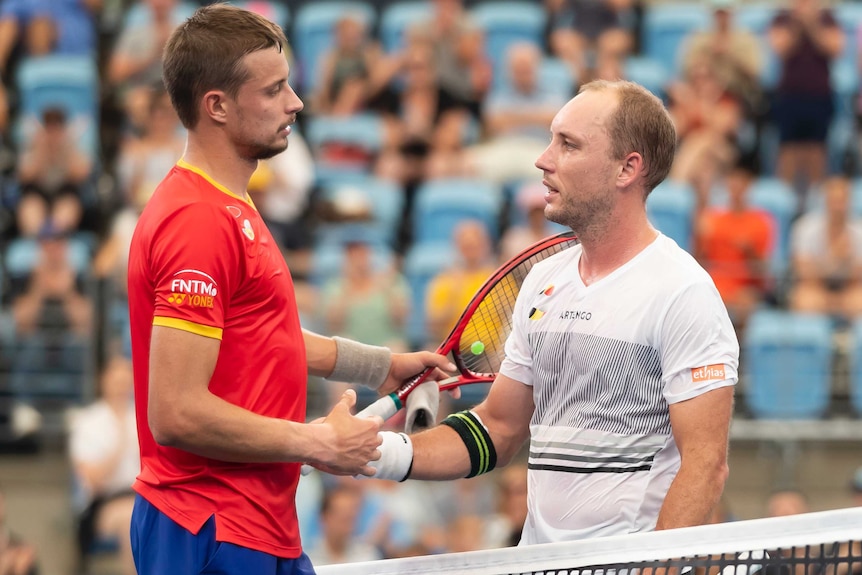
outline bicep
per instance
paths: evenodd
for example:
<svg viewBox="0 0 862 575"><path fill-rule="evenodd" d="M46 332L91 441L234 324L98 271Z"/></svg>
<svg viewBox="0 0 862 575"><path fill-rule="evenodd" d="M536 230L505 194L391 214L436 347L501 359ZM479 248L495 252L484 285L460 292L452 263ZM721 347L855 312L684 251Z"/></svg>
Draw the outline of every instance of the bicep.
<svg viewBox="0 0 862 575"><path fill-rule="evenodd" d="M500 459L505 462L511 459L529 436L529 425L534 411L533 388L504 375L498 375L487 397L474 411L482 420L489 431Z"/></svg>
<svg viewBox="0 0 862 575"><path fill-rule="evenodd" d="M170 424L174 415L182 413L183 406L195 401L198 397L209 392L208 387L217 362L221 341L217 339L170 327L160 326L153 326L151 342L149 370L148 415L151 428L157 428L163 424Z"/></svg>
<svg viewBox="0 0 862 575"><path fill-rule="evenodd" d="M684 463L693 458L716 460L722 462L726 461L729 429L733 407L734 386L730 385L711 390L689 400L670 404L669 412L673 436Z"/></svg>

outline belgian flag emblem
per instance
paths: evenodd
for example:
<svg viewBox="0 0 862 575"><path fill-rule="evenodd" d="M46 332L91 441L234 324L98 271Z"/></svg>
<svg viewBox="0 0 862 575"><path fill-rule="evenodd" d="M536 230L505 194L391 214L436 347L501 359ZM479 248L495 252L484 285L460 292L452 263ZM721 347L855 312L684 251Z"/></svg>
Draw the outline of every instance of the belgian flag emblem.
<svg viewBox="0 0 862 575"><path fill-rule="evenodd" d="M532 320L537 320L541 319L544 315L543 311L533 307L530 311L528 318Z"/></svg>

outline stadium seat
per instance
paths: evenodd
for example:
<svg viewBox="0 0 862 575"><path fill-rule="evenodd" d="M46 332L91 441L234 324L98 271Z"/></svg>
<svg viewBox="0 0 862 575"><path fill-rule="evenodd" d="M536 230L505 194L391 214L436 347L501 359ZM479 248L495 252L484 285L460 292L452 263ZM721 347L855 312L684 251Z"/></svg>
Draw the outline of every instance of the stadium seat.
<svg viewBox="0 0 862 575"><path fill-rule="evenodd" d="M411 220L413 226L414 242L425 243L449 242L458 223L468 219L476 219L484 223L491 237L495 239L499 237L499 222L503 201L503 192L490 182L477 179L453 179L426 180L417 190Z"/></svg>
<svg viewBox="0 0 862 575"><path fill-rule="evenodd" d="M411 311L406 330L408 339L413 347L420 347L427 344L428 337L426 327L425 300L428 286L433 277L455 261L456 253L450 241L419 244L412 246L405 255L404 264L404 274L411 291Z"/></svg>
<svg viewBox="0 0 862 575"><path fill-rule="evenodd" d="M679 61L681 45L686 36L693 32L707 28L709 24L709 11L702 3L673 3L651 4L645 14L643 26L644 42L644 54L662 64L666 69L676 71Z"/></svg>
<svg viewBox="0 0 862 575"><path fill-rule="evenodd" d="M432 15L432 6L430 2L408 0L403 2L396 2L383 8L380 18L379 35L384 50L391 53L399 50L404 47L405 33L410 27L428 22Z"/></svg>
<svg viewBox="0 0 862 575"><path fill-rule="evenodd" d="M379 116L372 114L359 114L353 116L343 117L314 116L308 121L307 139L312 152L317 160L318 177L322 179L337 177L343 172L362 173L369 171L371 157L382 147L382 122Z"/></svg>
<svg viewBox="0 0 862 575"><path fill-rule="evenodd" d="M857 416L862 417L862 319L858 319L852 324L851 333L851 350L849 355L850 361L850 396L851 404Z"/></svg>
<svg viewBox="0 0 862 575"><path fill-rule="evenodd" d="M755 417L765 419L809 419L822 417L828 408L830 397L833 328L831 320L827 316L800 314L782 311L762 310L757 312L750 318L744 337L746 400L747 405Z"/></svg>
<svg viewBox="0 0 862 575"><path fill-rule="evenodd" d="M567 98L574 96L577 86L577 81L570 66L560 59L549 57L544 57L541 62L538 73L538 83L545 88L553 91ZM500 72L494 74L493 91L512 90L509 75L505 69Z"/></svg>
<svg viewBox="0 0 862 575"><path fill-rule="evenodd" d="M342 189L346 187L356 191L364 197L370 207L374 220L373 225L378 231L378 236L391 245L395 243L402 218L405 200L405 193L401 186L391 181L369 176L360 175L352 178L329 180L321 184L323 200L334 200Z"/></svg>
<svg viewBox="0 0 862 575"><path fill-rule="evenodd" d="M13 129L13 137L18 147L23 147L29 137L32 124L41 119L42 111L57 106L65 111L69 125L79 139L81 149L96 158L98 138L96 122L99 102L99 75L95 58L88 56L70 56L53 55L35 58L25 58L20 62L15 82L20 95L20 113Z"/></svg>
<svg viewBox="0 0 862 575"><path fill-rule="evenodd" d="M145 25L149 23L152 16L150 6L145 2L133 2L128 8L123 19L123 29ZM193 14L200 4L187 0L180 0L173 9L172 17L172 21L177 24L181 23Z"/></svg>
<svg viewBox="0 0 862 575"><path fill-rule="evenodd" d="M234 0L231 3L237 6L259 14L287 30L289 21L289 11L286 4L272 0ZM288 38L289 42L292 39Z"/></svg>
<svg viewBox="0 0 862 575"><path fill-rule="evenodd" d="M687 184L666 180L653 190L647 198L647 215L652 224L661 232L675 241L683 249L690 251L692 243L692 223L695 204L695 195L693 189Z"/></svg>
<svg viewBox="0 0 862 575"><path fill-rule="evenodd" d="M625 78L641 85L660 98L664 98L666 88L670 80L671 75L669 72L670 68L660 61L654 58L633 56L626 59L624 63L624 74Z"/></svg>
<svg viewBox="0 0 862 575"><path fill-rule="evenodd" d="M862 4L855 2L841 2L832 7L833 13L844 32L844 48L837 60L837 64L856 68L857 63L858 54L857 37L858 31L862 23Z"/></svg>
<svg viewBox="0 0 862 575"><path fill-rule="evenodd" d="M752 3L739 3L734 10L734 21L737 26L741 28L749 31L760 37L766 36L773 19L779 10L777 4Z"/></svg>
<svg viewBox="0 0 862 575"><path fill-rule="evenodd" d="M36 240L25 238L14 238L7 246L4 258L6 270L10 278L24 278L28 276L38 261L39 253L39 246ZM89 269L91 258L90 248L86 242L74 236L69 239L68 246L68 257L73 269L79 274L85 274Z"/></svg>
<svg viewBox="0 0 862 575"><path fill-rule="evenodd" d="M314 284L322 287L328 281L340 275L343 271L344 253L344 241L331 241L322 242L315 246L312 253L311 279ZM372 233L371 242L373 253L372 258L375 269L382 270L392 266L394 262L394 256L392 250L385 245L374 241Z"/></svg>
<svg viewBox="0 0 862 575"><path fill-rule="evenodd" d="M520 42L529 42L541 48L547 14L543 7L538 3L513 0L493 0L478 5L471 12L472 19L484 31L486 52L493 64L495 75L499 75L505 68L505 62L509 48L514 44Z"/></svg>
<svg viewBox="0 0 862 575"><path fill-rule="evenodd" d="M353 15L370 28L375 16L374 9L367 3L348 1L324 1L306 3L297 11L291 40L298 57L300 85L307 91L313 90L317 85L320 59L333 45L334 25L344 16Z"/></svg>

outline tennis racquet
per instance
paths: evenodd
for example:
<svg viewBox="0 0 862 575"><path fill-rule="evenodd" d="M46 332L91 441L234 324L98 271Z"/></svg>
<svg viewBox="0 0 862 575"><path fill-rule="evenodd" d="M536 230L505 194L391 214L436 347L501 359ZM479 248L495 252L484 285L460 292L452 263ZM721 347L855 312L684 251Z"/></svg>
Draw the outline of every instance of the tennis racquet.
<svg viewBox="0 0 862 575"><path fill-rule="evenodd" d="M494 382L503 360L505 343L512 329L512 319L516 298L526 276L535 264L576 244L577 240L573 232L565 232L547 238L530 246L501 266L482 286L474 296L445 340L437 349L437 354L450 355L459 373L453 377L437 382L441 391L469 384ZM408 395L422 383L432 372L434 368L429 368L406 382L396 391L377 400L358 413L356 417L368 417L378 415L386 421L402 408ZM417 421L423 427L433 423Z"/></svg>

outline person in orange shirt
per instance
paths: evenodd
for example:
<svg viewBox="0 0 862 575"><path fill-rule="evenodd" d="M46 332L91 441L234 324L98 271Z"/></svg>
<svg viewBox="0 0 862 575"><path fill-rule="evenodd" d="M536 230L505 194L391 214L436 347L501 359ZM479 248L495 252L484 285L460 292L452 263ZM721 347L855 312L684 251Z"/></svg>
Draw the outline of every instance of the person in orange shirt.
<svg viewBox="0 0 862 575"><path fill-rule="evenodd" d="M746 166L738 165L726 175L727 207L708 206L700 216L696 229L696 257L710 274L725 303L737 329L741 329L750 313L762 302L769 287L769 261L773 248L776 224L770 213L749 205L748 196L754 175Z"/></svg>

